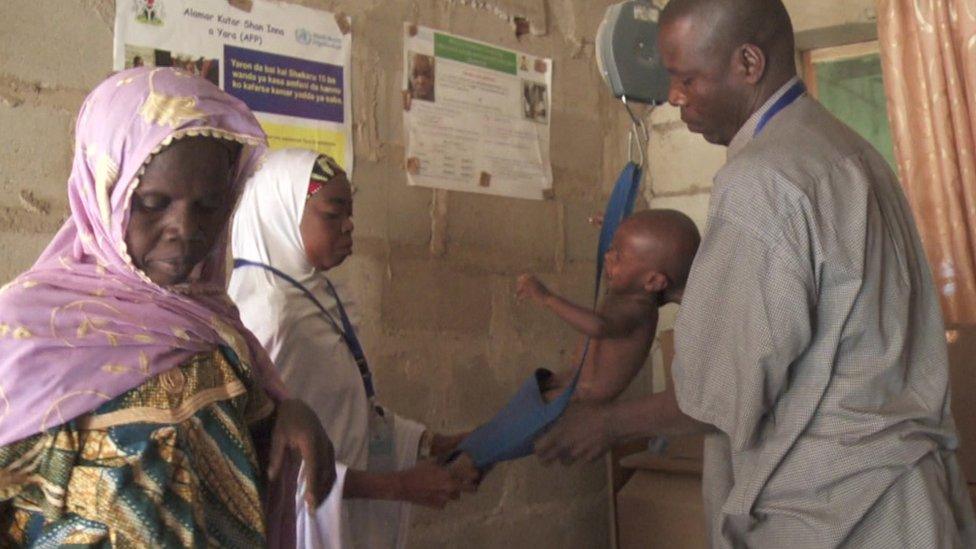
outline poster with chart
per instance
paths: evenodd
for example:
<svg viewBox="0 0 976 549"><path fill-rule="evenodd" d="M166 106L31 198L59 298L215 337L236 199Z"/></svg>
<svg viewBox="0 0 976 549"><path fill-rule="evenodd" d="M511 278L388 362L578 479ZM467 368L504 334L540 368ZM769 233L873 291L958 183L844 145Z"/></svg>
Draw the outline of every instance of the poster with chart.
<svg viewBox="0 0 976 549"><path fill-rule="evenodd" d="M404 124L406 137L405 167L410 185L534 199L544 199L553 187L549 148L550 134L552 61L408 23L404 26L403 81Z"/></svg>
<svg viewBox="0 0 976 549"><path fill-rule="evenodd" d="M114 69L119 70L135 66L174 66L208 79L247 104L255 114L267 134L272 148L298 147L312 149L332 156L351 174L353 158L351 127L350 65L351 59L350 21L346 16L289 4L260 0L116 0L114 51Z"/></svg>

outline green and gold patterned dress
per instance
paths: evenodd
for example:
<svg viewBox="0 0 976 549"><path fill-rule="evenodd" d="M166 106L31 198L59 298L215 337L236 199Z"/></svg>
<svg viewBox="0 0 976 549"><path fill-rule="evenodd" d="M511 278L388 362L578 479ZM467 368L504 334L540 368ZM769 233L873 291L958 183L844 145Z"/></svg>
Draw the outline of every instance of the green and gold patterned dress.
<svg viewBox="0 0 976 549"><path fill-rule="evenodd" d="M28 547L75 546L118 547L264 547L266 524L262 507L263 479L252 433L268 433L275 404L252 378L251 370L226 347L212 353L198 355L183 365L159 375L108 402L91 413L0 449L0 546Z"/></svg>

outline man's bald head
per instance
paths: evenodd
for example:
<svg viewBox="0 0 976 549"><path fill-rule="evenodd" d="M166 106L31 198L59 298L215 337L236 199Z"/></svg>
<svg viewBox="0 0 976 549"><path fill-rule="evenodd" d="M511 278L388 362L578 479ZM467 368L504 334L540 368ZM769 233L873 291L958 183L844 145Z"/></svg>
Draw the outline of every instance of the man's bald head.
<svg viewBox="0 0 976 549"><path fill-rule="evenodd" d="M796 74L792 25L781 0L671 0L661 15L658 43L662 61L670 76L669 103L681 109L681 118L692 132L701 134L711 143L728 145L748 119L771 97Z"/></svg>
<svg viewBox="0 0 976 549"><path fill-rule="evenodd" d="M653 267L667 275L672 289L683 289L700 242L700 235L696 225L687 215L676 210L664 209L650 209L637 212L625 219L618 230L626 235Z"/></svg>
<svg viewBox="0 0 976 549"><path fill-rule="evenodd" d="M664 26L685 18L690 18L700 32L700 47L706 50L709 57L719 62L726 62L735 49L745 44L754 44L764 52L767 58L767 71L795 73L795 44L792 24L787 11L781 0L670 0L660 17L660 25Z"/></svg>

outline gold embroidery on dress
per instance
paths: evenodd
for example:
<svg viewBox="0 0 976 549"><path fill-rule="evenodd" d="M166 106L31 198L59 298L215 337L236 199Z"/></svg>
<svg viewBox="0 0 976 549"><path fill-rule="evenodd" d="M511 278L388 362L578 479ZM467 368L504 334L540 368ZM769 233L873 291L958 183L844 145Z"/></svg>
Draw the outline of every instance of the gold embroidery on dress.
<svg viewBox="0 0 976 549"><path fill-rule="evenodd" d="M34 335L26 328L22 326L17 328L13 331L12 335L14 339L22 340L31 338Z"/></svg>
<svg viewBox="0 0 976 549"><path fill-rule="evenodd" d="M98 205L101 222L107 231L110 227L111 217L110 194L116 183L119 173L119 168L106 151L99 150L96 146L91 145L86 148L86 153L89 163L93 168L95 180L95 195Z"/></svg>
<svg viewBox="0 0 976 549"><path fill-rule="evenodd" d="M0 386L0 424L5 419L9 412L10 404L5 391L1 383Z"/></svg>
<svg viewBox="0 0 976 549"><path fill-rule="evenodd" d="M138 112L147 123L158 125L167 125L174 129L188 121L201 119L205 118L205 113L196 108L196 98L188 96L169 96L155 91L153 81L156 69L149 74L149 94Z"/></svg>
<svg viewBox="0 0 976 549"><path fill-rule="evenodd" d="M174 394L178 394L182 392L185 387L186 383L185 377L179 368L173 368L159 375L159 384L167 393Z"/></svg>
<svg viewBox="0 0 976 549"><path fill-rule="evenodd" d="M108 322L105 318L94 316L89 309L93 307L104 309L113 314L120 315L121 313L118 309L102 301L90 300L78 300L52 310L49 323L52 337L61 339L64 344L70 347L75 346L69 338L61 335L58 328L57 321L61 313L73 309L82 315L82 320L74 333L75 338L80 339L97 334L103 335L111 346L118 346L120 338L131 337L136 340L136 336L128 336L124 334L106 329Z"/></svg>
<svg viewBox="0 0 976 549"><path fill-rule="evenodd" d="M86 430L105 429L115 426L138 422L167 424L176 424L187 420L202 408L216 402L226 400L237 397L246 393L247 389L241 382L235 380L224 385L202 390L183 400L180 405L171 409L162 409L154 407L142 406L128 408L95 416L88 416L78 420L78 425ZM178 394L174 396L183 396Z"/></svg>
<svg viewBox="0 0 976 549"><path fill-rule="evenodd" d="M82 321L76 331L76 337L80 339L85 337L88 335L91 324L89 320L86 318L82 320Z"/></svg>
<svg viewBox="0 0 976 549"><path fill-rule="evenodd" d="M242 477L236 468L228 467L228 463L221 448L215 444L213 439L205 434L198 424L190 424L186 438L186 443L200 464L204 464L198 470L209 486L220 487L213 492L223 501L224 507L240 518L244 523L253 525L258 529L264 522L261 502L253 498L255 492L246 489L247 479ZM216 408L213 413L220 415L225 412Z"/></svg>
<svg viewBox="0 0 976 549"><path fill-rule="evenodd" d="M115 363L107 363L100 368L107 373L116 374L122 374L126 373L130 371L129 367L123 364Z"/></svg>
<svg viewBox="0 0 976 549"><path fill-rule="evenodd" d="M86 429L105 429L116 425L137 422L172 424L184 421L204 407L218 401L239 397L247 392L246 386L240 381L233 367L220 352L195 356L188 364L170 369L151 378L122 397L124 408L118 410L79 419L79 425ZM148 356L145 363L148 370Z"/></svg>
<svg viewBox="0 0 976 549"><path fill-rule="evenodd" d="M47 437L37 437L32 447L28 449L14 461L6 465L0 472L0 499L8 499L17 493L10 493L11 490L17 490L26 483L37 484L44 496L45 502L55 508L60 508L63 502L64 490L61 486L52 483L41 475L35 474L39 467L40 463L45 461L47 457L47 452L52 441ZM54 441L54 445L63 444L63 437L59 435Z"/></svg>
<svg viewBox="0 0 976 549"><path fill-rule="evenodd" d="M250 352L242 335L235 329L215 316L211 320L212 326L221 338L235 353L240 361L246 366L249 362Z"/></svg>
<svg viewBox="0 0 976 549"><path fill-rule="evenodd" d="M78 396L87 395L93 395L107 402L113 398L108 395L100 391L89 389L91 390L83 390L73 391L64 395L51 404L42 417L40 428L41 431L46 430L53 425L59 425L67 422L61 410L61 404L70 399ZM52 416L56 413L57 417L54 418L52 423Z"/></svg>
<svg viewBox="0 0 976 549"><path fill-rule="evenodd" d="M935 28L932 22L927 19L920 4L920 0L913 0L913 6L916 19L919 24L919 27L921 31L927 34L932 34L935 32Z"/></svg>

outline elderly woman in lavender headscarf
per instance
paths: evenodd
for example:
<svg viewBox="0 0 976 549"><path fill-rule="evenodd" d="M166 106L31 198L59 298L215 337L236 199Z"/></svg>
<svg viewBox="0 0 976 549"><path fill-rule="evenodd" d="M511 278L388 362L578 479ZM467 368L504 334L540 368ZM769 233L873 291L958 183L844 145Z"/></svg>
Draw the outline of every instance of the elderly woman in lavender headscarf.
<svg viewBox="0 0 976 549"><path fill-rule="evenodd" d="M71 216L32 268L0 290L0 546L66 545L181 546L279 546L293 542L295 478L292 458L303 458L310 504L320 504L335 479L332 448L314 414L301 402L289 399L265 351L242 325L224 290L227 223L241 190L265 150L265 136L246 107L208 82L171 69L136 68L108 78L86 100L78 117L74 161L68 185Z"/></svg>

